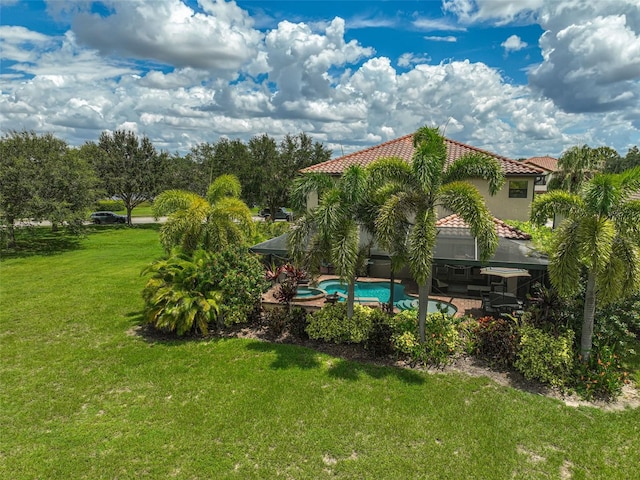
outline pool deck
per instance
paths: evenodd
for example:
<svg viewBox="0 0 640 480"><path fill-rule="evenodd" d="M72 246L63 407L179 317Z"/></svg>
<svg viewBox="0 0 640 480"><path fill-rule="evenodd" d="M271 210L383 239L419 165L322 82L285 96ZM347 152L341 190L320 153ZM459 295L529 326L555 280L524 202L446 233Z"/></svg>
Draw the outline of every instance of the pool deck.
<svg viewBox="0 0 640 480"><path fill-rule="evenodd" d="M481 302L478 298L459 297L444 295L434 295L429 296L429 300L438 300L447 302L453 304L457 309L456 316L461 316L470 315L476 317L482 317ZM292 305L303 307L309 310L317 310L321 308L325 305L325 297L301 301L293 301ZM271 308L281 304L274 298L274 293L277 286L276 284L262 296L262 303L265 308ZM405 287L405 292L410 295L417 297L417 285L413 282L396 280L397 283L402 283ZM366 282L389 282L389 279L381 278L359 277L357 281ZM324 280L338 279L338 277L333 275L322 275L313 282L308 285L312 287L316 284ZM378 301L371 306L379 306Z"/></svg>

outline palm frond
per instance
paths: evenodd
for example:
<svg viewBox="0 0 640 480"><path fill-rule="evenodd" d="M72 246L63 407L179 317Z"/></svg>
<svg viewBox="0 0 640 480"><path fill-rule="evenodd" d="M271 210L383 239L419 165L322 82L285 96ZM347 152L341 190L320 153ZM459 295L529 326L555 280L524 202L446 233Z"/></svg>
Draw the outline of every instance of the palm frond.
<svg viewBox="0 0 640 480"><path fill-rule="evenodd" d="M490 195L495 195L502 187L504 183L504 175L501 166L495 159L483 154L478 153L476 154L468 154L461 157L454 161L446 170L443 179L443 184L476 178L484 179L488 182Z"/></svg>
<svg viewBox="0 0 640 480"><path fill-rule="evenodd" d="M200 197L196 193L180 190L168 190L161 193L155 198L152 209L153 213L156 218L162 216L169 215L177 211L189 209L193 202L197 201Z"/></svg>
<svg viewBox="0 0 640 480"><path fill-rule="evenodd" d="M636 243L640 245L640 200L633 200L624 202L618 206L613 213L612 217L616 225L616 227L620 235L636 241Z"/></svg>
<svg viewBox="0 0 640 480"><path fill-rule="evenodd" d="M324 191L331 188L336 184L333 178L327 174L323 173L310 172L298 177L294 179L293 185L290 192L291 207L298 211L304 211L307 204L308 195L315 191L320 198Z"/></svg>
<svg viewBox="0 0 640 480"><path fill-rule="evenodd" d="M397 157L388 157L386 158L381 158L370 164L367 169L369 175L370 187L375 190L381 186L391 182L397 185L401 185L405 189L412 189L416 190L420 188L414 177L410 164L405 161Z"/></svg>
<svg viewBox="0 0 640 480"><path fill-rule="evenodd" d="M447 183L440 188L439 200L444 207L460 216L470 227L471 233L477 240L480 253L480 259L484 261L488 260L494 253L498 245L498 240L492 215L487 208L482 196L475 186L463 181Z"/></svg>
<svg viewBox="0 0 640 480"><path fill-rule="evenodd" d="M572 296L578 291L580 283L581 261L579 250L580 246L577 233L580 223L569 219L560 225L555 234L552 241L550 260L548 270L552 284L557 289L559 294L566 297Z"/></svg>
<svg viewBox="0 0 640 480"><path fill-rule="evenodd" d="M225 197L240 198L241 194L241 184L238 178L234 175L229 174L225 174L216 178L211 184L208 189L206 197L208 201L213 205Z"/></svg>
<svg viewBox="0 0 640 480"><path fill-rule="evenodd" d="M585 216L580 220L579 225L576 231L578 251L582 258L582 262L587 268L592 269L597 273L604 269L611 259L613 244L616 237L616 231L614 223L609 219L597 216Z"/></svg>
<svg viewBox="0 0 640 480"><path fill-rule="evenodd" d="M547 194L535 197L531 205L531 209L530 218L532 222L537 225L543 225L556 214L565 215L570 215L574 212L582 211L584 204L583 200L578 195L559 190L555 190L545 193Z"/></svg>

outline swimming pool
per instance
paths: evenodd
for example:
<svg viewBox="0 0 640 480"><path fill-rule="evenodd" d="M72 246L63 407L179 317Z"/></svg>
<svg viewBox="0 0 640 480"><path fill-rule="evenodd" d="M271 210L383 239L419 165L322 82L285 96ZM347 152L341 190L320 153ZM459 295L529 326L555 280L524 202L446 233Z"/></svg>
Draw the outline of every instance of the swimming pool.
<svg viewBox="0 0 640 480"><path fill-rule="evenodd" d="M356 281L355 288L355 300L362 303L373 302L388 303L390 298L390 293L389 282L383 281L366 282L362 281ZM417 297L410 296L405 293L405 289L403 285L399 283L394 283L394 306L401 310L412 309L418 309L418 301ZM329 294L337 293L342 300L346 299L347 293L347 285L340 283L339 280L325 280L319 283L318 288ZM428 312L431 313L442 311L452 315L456 313L457 309L454 305L443 301L429 300L428 308Z"/></svg>
<svg viewBox="0 0 640 480"><path fill-rule="evenodd" d="M297 289L296 296L292 299L295 301L309 301L319 299L324 297L326 293L322 290L318 288L308 287L298 287Z"/></svg>

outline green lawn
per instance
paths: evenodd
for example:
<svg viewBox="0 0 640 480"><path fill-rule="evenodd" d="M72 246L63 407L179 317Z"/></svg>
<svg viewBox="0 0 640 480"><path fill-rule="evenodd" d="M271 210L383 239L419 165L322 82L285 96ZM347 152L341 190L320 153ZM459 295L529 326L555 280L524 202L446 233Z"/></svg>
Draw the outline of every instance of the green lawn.
<svg viewBox="0 0 640 480"><path fill-rule="evenodd" d="M0 479L123 479L136 478L221 479L321 478L404 479L422 478L447 479L640 478L640 410L605 412L592 408L572 408L552 399L499 386L486 379L447 374L433 375L348 362L299 347L236 339L161 342L135 335L133 328L140 323L142 267L161 254L156 225L146 228L90 227L88 236L76 242L49 234L49 244L32 238L28 250L4 253L0 275Z"/></svg>

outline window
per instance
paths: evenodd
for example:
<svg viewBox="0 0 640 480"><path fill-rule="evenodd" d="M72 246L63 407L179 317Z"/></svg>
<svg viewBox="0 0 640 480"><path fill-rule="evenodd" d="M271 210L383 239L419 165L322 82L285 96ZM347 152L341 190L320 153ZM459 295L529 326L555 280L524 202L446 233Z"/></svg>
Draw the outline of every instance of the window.
<svg viewBox="0 0 640 480"><path fill-rule="evenodd" d="M509 198L527 198L528 184L527 180L516 180L512 181L509 181Z"/></svg>
<svg viewBox="0 0 640 480"><path fill-rule="evenodd" d="M545 175L541 176L539 176L535 178L535 185L546 185L547 181L547 176Z"/></svg>

